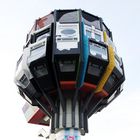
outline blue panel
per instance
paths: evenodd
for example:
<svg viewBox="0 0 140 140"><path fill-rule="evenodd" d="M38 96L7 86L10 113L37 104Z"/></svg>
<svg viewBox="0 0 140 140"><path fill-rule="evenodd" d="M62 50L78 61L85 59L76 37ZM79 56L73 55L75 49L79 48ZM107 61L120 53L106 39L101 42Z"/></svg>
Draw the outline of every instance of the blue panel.
<svg viewBox="0 0 140 140"><path fill-rule="evenodd" d="M79 72L80 70L79 77L79 78L77 82L77 85L79 88L83 85L86 72L87 65L88 61L89 50L88 43L88 37L85 35L84 30L84 24L82 21L82 48L81 46L82 50L81 52L82 52L81 58L82 56L83 63L82 61L81 65L79 69L80 69Z"/></svg>

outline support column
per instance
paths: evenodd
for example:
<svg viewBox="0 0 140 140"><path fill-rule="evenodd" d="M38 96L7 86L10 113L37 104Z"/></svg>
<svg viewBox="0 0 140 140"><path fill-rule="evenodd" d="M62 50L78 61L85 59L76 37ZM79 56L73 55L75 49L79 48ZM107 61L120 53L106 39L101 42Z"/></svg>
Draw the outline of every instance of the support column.
<svg viewBox="0 0 140 140"><path fill-rule="evenodd" d="M55 116L55 126L57 126L56 129L56 131L60 129L66 128L70 128L79 129L79 103L77 100L75 106L73 109L72 104L72 99L66 99L65 109L66 108L64 111L61 105L60 103L58 107L59 109L58 115L57 113ZM74 121L75 125L73 127L73 123ZM74 113L74 114L71 113L75 112ZM59 120L59 124L58 122Z"/></svg>
<svg viewBox="0 0 140 140"><path fill-rule="evenodd" d="M73 109L72 104L72 100L73 99L70 98L66 99L65 104L66 102L65 106L65 110L64 111L60 102L55 103L58 105L57 107L59 111L55 115L55 117L51 125L54 124L55 128L55 138L51 138L50 136L50 140L80 140L81 133L79 117L79 104L78 99L75 103L75 106ZM75 125L73 127L73 123L74 121ZM74 114L72 115L72 112L74 112ZM74 109L74 111L72 110ZM74 118L73 116L74 115Z"/></svg>

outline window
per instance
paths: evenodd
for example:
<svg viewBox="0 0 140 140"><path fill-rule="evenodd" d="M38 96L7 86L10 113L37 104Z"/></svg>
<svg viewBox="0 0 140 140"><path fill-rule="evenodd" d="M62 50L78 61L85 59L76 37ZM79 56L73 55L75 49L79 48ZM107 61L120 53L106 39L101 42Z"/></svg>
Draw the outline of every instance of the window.
<svg viewBox="0 0 140 140"><path fill-rule="evenodd" d="M51 33L46 33L42 35L41 35L36 38L36 42L46 38L51 35L49 34Z"/></svg>
<svg viewBox="0 0 140 140"><path fill-rule="evenodd" d="M73 29L65 29L61 31L62 34L69 35L76 33L77 32Z"/></svg>
<svg viewBox="0 0 140 140"><path fill-rule="evenodd" d="M61 73L62 72L74 72L75 70L75 65L76 61L74 60L69 61L71 60L67 61L59 61L59 65Z"/></svg>
<svg viewBox="0 0 140 140"><path fill-rule="evenodd" d="M24 74L19 81L26 87L29 83L29 82L25 74Z"/></svg>
<svg viewBox="0 0 140 140"><path fill-rule="evenodd" d="M41 64L43 65L35 66L34 69L34 73L37 78L41 77L48 74L48 72L46 64Z"/></svg>
<svg viewBox="0 0 140 140"><path fill-rule="evenodd" d="M88 68L88 73L95 76L99 77L101 73L102 69L102 67L98 65L94 64L90 62Z"/></svg>
<svg viewBox="0 0 140 140"><path fill-rule="evenodd" d="M90 26L85 24L85 28L84 26L86 33L86 34L89 38L93 38L97 41L99 42L99 41L103 42L103 32L95 28L95 26Z"/></svg>
<svg viewBox="0 0 140 140"><path fill-rule="evenodd" d="M99 41L103 40L101 38L101 35L96 33L94 34L95 36L95 40Z"/></svg>
<svg viewBox="0 0 140 140"><path fill-rule="evenodd" d="M29 60L30 62L34 60L42 57L46 55L46 39L42 41L40 41L31 45L30 55Z"/></svg>
<svg viewBox="0 0 140 140"><path fill-rule="evenodd" d="M93 20L93 26L96 28L94 29L98 29L101 30L100 23L100 21L99 20L95 20L94 22Z"/></svg>
<svg viewBox="0 0 140 140"><path fill-rule="evenodd" d="M120 65L120 61L118 59L117 60L115 56L115 60L116 68L121 72L119 73L123 74L123 71Z"/></svg>
<svg viewBox="0 0 140 140"><path fill-rule="evenodd" d="M98 17L85 12L82 12L83 19L84 23L85 24L89 26L94 26L95 28L96 29L101 30L101 25L100 18Z"/></svg>
<svg viewBox="0 0 140 140"><path fill-rule="evenodd" d="M47 25L49 26L46 26L34 32L35 38L35 40L36 42L48 37L49 36L50 36L51 29L51 25Z"/></svg>
<svg viewBox="0 0 140 140"><path fill-rule="evenodd" d="M109 77L108 82L109 86L110 84L110 88L114 86L117 81L117 78L115 74L113 74Z"/></svg>
<svg viewBox="0 0 140 140"><path fill-rule="evenodd" d="M90 39L92 37L91 34L92 36L91 31L87 30L86 30L86 34Z"/></svg>
<svg viewBox="0 0 140 140"><path fill-rule="evenodd" d="M77 11L58 11L57 20L58 21L61 23L67 23L78 22L79 20L79 12Z"/></svg>
<svg viewBox="0 0 140 140"><path fill-rule="evenodd" d="M44 47L42 46L36 48L32 50L31 51L31 56L33 56L37 55L43 51L44 51Z"/></svg>
<svg viewBox="0 0 140 140"><path fill-rule="evenodd" d="M105 47L98 44L92 43L90 43L90 54L94 56L98 56L97 57L99 56L103 59L107 59L107 49Z"/></svg>
<svg viewBox="0 0 140 140"><path fill-rule="evenodd" d="M79 41L79 24L75 23L77 24L63 24L57 23L56 32L56 38L57 42L59 37L59 41L60 39L61 41L65 39L66 37L66 40L71 40L75 41L73 40Z"/></svg>
<svg viewBox="0 0 140 140"><path fill-rule="evenodd" d="M41 18L36 21L36 30L38 30L44 27L49 25L54 22L54 18L53 14L50 14L46 16Z"/></svg>

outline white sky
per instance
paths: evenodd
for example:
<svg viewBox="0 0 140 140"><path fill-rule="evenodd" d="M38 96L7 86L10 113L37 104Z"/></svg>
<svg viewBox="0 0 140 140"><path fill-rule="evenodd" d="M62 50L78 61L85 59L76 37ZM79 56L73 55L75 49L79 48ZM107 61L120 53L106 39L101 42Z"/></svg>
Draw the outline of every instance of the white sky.
<svg viewBox="0 0 140 140"><path fill-rule="evenodd" d="M93 115L89 121L89 133L81 139L93 140L118 140L125 139L129 140L136 139L136 140L140 139L139 130L140 132L140 81L139 83L140 75L140 47L139 43L140 39L140 0L117 0L113 1L109 0L97 0L99 1L91 0L57 0L59 1L51 0L0 0L0 89L0 139L9 140L15 139L26 140L37 140L42 139L37 137L38 132L42 127L34 125L27 124L21 109L25 101L17 94L17 90L15 85L13 81L16 62L18 59L22 51L22 46L24 45L27 32L28 32L36 19L45 15L56 9L80 8L86 11L99 16L102 17L108 27L112 30L115 44L119 53L123 58L126 76L126 79L123 92L116 100L100 113Z"/></svg>

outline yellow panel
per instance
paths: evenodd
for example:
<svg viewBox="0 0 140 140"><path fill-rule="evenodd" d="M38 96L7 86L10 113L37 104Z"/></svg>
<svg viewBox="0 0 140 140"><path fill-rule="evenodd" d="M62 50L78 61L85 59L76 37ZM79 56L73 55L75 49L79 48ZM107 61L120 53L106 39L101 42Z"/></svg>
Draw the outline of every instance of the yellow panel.
<svg viewBox="0 0 140 140"><path fill-rule="evenodd" d="M112 46L108 46L109 59L109 63L100 81L98 85L97 86L96 91L95 89L95 93L100 92L102 91L104 86L112 72L115 66L115 60L114 51Z"/></svg>
<svg viewBox="0 0 140 140"><path fill-rule="evenodd" d="M104 42L108 43L108 37L106 32L105 31L103 32Z"/></svg>

